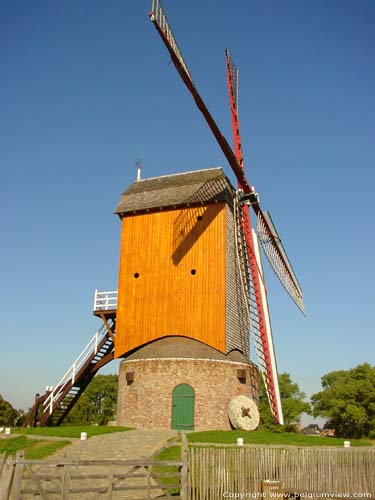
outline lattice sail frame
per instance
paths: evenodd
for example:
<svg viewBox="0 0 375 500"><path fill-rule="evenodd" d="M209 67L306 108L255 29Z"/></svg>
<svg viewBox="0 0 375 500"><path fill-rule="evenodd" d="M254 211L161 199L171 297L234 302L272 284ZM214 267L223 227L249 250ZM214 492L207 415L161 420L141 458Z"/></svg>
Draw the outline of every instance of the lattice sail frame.
<svg viewBox="0 0 375 500"><path fill-rule="evenodd" d="M160 0L153 0L151 10L149 15L152 22L159 26L162 31L167 39L174 53L186 74L192 83L192 78L176 41L165 13Z"/></svg>
<svg viewBox="0 0 375 500"><path fill-rule="evenodd" d="M272 220L268 212L259 212L257 220L257 232L260 244L268 260L270 265L283 286L292 299L305 316L305 310L302 295L302 291L286 253Z"/></svg>

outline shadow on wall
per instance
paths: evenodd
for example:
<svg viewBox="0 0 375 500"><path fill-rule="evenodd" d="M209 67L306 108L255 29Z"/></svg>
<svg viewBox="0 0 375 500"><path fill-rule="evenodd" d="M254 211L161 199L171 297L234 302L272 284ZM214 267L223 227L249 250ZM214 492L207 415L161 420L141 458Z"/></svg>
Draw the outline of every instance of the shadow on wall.
<svg viewBox="0 0 375 500"><path fill-rule="evenodd" d="M222 205L211 205L209 206L186 209L181 212L174 222L173 229L173 250L172 258L174 265L178 265L184 257L198 240L217 216L222 209Z"/></svg>

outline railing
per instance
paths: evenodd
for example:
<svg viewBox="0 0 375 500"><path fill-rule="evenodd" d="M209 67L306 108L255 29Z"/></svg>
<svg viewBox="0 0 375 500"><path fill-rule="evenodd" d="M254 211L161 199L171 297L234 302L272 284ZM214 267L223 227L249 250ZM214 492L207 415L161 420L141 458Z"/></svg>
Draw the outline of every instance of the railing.
<svg viewBox="0 0 375 500"><path fill-rule="evenodd" d="M98 352L98 347L103 338L107 335L107 329L104 323L100 329L99 329L86 346L71 366L56 385L54 389L52 388L50 393L44 402L43 405L44 412L49 411L50 416L52 414L54 402L58 400L65 388L67 383L69 383L73 386L76 379L76 376L87 361L87 360Z"/></svg>
<svg viewBox="0 0 375 500"><path fill-rule="evenodd" d="M109 291L101 292L96 289L94 297L94 311L98 311L117 310L117 302L118 292L117 290L113 291Z"/></svg>

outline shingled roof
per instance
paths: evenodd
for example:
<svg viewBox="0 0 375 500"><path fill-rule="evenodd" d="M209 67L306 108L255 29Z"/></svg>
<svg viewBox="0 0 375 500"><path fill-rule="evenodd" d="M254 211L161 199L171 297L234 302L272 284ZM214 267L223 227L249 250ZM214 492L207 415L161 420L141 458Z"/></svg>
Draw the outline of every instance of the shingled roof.
<svg viewBox="0 0 375 500"><path fill-rule="evenodd" d="M146 179L136 180L122 195L118 205L114 213L122 215L150 210L210 203L224 201L231 203L235 191L221 168L218 167L209 169L188 172Z"/></svg>

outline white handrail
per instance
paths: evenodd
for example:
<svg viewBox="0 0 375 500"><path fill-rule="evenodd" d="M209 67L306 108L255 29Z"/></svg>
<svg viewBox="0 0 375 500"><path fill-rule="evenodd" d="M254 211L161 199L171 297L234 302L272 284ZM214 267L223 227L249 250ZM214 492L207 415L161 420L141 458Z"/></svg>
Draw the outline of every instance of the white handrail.
<svg viewBox="0 0 375 500"><path fill-rule="evenodd" d="M96 288L94 296L94 311L113 310L117 310L117 298L118 294L117 290L100 292Z"/></svg>
<svg viewBox="0 0 375 500"><path fill-rule="evenodd" d="M98 350L98 346L102 339L106 336L107 332L105 325L102 326L89 341L89 342L60 380L56 385L54 389L51 389L51 392L43 403L44 411L49 410L49 414L51 414L53 410L53 404L58 398L62 392L66 384L71 381L72 385L74 384L76 375L80 370L88 359L94 354L96 354Z"/></svg>

